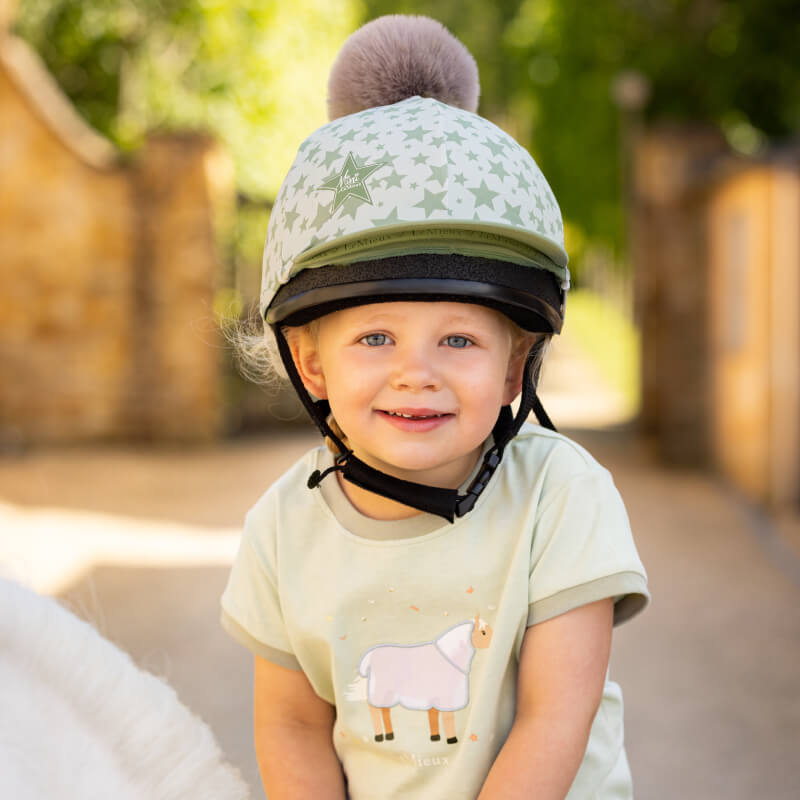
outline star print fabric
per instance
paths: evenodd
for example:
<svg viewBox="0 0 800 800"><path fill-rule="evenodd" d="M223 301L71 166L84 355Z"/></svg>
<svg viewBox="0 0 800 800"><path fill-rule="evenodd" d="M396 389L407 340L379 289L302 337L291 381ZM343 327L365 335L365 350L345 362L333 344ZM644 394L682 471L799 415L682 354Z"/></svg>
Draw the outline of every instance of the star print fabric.
<svg viewBox="0 0 800 800"><path fill-rule="evenodd" d="M415 97L390 106L374 108L339 119L320 128L303 143L279 193L270 220L264 256L261 305L263 313L279 288L302 269L387 256L429 252L447 252L487 257L551 270L563 281L567 276L561 215L553 193L531 155L501 129L477 115L433 100Z"/></svg>

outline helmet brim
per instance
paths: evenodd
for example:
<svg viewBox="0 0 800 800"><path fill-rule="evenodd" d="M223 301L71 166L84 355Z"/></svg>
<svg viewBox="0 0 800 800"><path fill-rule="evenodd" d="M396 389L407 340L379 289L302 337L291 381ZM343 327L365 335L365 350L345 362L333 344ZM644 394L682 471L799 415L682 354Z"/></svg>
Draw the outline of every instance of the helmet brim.
<svg viewBox="0 0 800 800"><path fill-rule="evenodd" d="M302 325L327 314L345 308L379 302L402 301L446 301L475 303L492 308L504 314L526 331L559 333L563 323L565 293L555 275L551 271L489 259L449 254L421 254L306 269L296 275L276 293L265 314L265 321L272 326Z"/></svg>

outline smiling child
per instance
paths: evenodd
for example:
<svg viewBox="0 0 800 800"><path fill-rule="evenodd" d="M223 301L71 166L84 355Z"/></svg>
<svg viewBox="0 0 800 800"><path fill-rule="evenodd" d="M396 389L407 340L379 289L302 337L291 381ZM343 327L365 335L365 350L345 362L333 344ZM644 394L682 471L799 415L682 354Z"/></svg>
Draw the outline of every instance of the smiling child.
<svg viewBox="0 0 800 800"><path fill-rule="evenodd" d="M648 600L646 577L634 545L624 507L610 476L583 448L555 432L535 393L545 345L561 329L569 280L560 211L550 188L528 152L477 113L477 70L469 53L438 24L428 18L393 16L373 20L349 39L331 72L329 105L335 119L304 141L275 202L265 246L261 304L266 336L253 345L257 355L275 345L284 371L328 444L311 451L277 481L251 509L221 607L225 629L255 654L255 748L269 800L421 798L559 798L608 800L633 797L624 747L621 692L607 676L612 627L639 612ZM532 410L542 425L526 422Z"/></svg>

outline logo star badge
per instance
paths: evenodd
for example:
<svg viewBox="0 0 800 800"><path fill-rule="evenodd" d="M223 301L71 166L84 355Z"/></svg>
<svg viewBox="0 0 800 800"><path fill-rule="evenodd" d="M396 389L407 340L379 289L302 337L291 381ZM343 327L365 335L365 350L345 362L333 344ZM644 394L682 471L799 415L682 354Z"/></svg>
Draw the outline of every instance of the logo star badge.
<svg viewBox="0 0 800 800"><path fill-rule="evenodd" d="M338 173L333 175L317 189L322 190L329 190L335 192L331 214L335 213L345 202L350 197L372 205L373 201L365 182L369 176L385 164L379 163L359 165L352 153L348 153L342 170Z"/></svg>

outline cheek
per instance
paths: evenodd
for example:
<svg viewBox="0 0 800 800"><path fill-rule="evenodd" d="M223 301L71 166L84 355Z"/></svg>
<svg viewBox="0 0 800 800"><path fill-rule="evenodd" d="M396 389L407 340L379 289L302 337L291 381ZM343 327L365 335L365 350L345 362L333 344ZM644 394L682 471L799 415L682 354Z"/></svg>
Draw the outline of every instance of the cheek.
<svg viewBox="0 0 800 800"><path fill-rule="evenodd" d="M461 386L462 399L475 408L485 408L487 414L499 408L502 403L504 393L506 370L498 366L504 362L500 359L487 358L460 371L459 379Z"/></svg>
<svg viewBox="0 0 800 800"><path fill-rule="evenodd" d="M348 421L353 421L361 418L365 410L369 410L375 393L364 372L360 371L348 360L344 359L339 362L336 368L331 371L327 381L328 398L333 414L341 426L345 426Z"/></svg>

